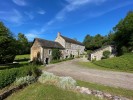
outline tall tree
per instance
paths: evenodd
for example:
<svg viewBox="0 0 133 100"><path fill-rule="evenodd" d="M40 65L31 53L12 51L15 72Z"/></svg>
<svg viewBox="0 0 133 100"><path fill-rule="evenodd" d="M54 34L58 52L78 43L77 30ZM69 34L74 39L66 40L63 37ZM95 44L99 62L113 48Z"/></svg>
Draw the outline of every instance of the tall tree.
<svg viewBox="0 0 133 100"><path fill-rule="evenodd" d="M16 49L15 48L16 46L16 42L15 37L14 39L12 34L6 26L4 26L4 25L1 21L0 23L0 63L8 63L13 62L14 59L16 54Z"/></svg>
<svg viewBox="0 0 133 100"><path fill-rule="evenodd" d="M19 33L18 36L18 54L25 54L29 52L29 47L30 49L28 39L26 37L23 33Z"/></svg>
<svg viewBox="0 0 133 100"><path fill-rule="evenodd" d="M117 50L119 54L123 54L124 52L123 48L126 49L124 48L128 49L125 51L131 52L129 51L133 50L133 38L132 40L133 36L133 11L130 11L125 18L120 21L114 28L115 35L114 40L117 46Z"/></svg>

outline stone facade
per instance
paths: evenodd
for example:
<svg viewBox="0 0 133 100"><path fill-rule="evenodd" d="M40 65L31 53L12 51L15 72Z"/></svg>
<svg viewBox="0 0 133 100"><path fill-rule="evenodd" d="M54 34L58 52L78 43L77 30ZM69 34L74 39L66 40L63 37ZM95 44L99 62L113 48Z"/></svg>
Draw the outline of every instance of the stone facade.
<svg viewBox="0 0 133 100"><path fill-rule="evenodd" d="M101 60L103 56L103 52L106 51L110 51L111 53L110 58L115 56L115 50L114 46L108 45L109 46L105 46L101 48L96 50L90 54L87 56L89 56L88 59L92 61L93 60Z"/></svg>
<svg viewBox="0 0 133 100"><path fill-rule="evenodd" d="M62 51L63 57L63 58L67 58L71 56L76 57L84 53L85 46L79 42L77 41L63 36L59 33L58 34L56 39L54 40L62 45L65 49L65 50Z"/></svg>
<svg viewBox="0 0 133 100"><path fill-rule="evenodd" d="M81 55L79 54L83 54L84 52L85 46L83 46L83 44L75 40L62 36L60 35L62 34L58 33L57 38L56 37L55 41L51 41L42 39L37 39L39 38L34 39L34 40L33 44L31 48L31 61L34 61L32 60L37 59L43 63L49 63L52 59L52 49L56 49L54 48L60 49L60 50L62 53L62 59L69 58L71 56L75 57Z"/></svg>

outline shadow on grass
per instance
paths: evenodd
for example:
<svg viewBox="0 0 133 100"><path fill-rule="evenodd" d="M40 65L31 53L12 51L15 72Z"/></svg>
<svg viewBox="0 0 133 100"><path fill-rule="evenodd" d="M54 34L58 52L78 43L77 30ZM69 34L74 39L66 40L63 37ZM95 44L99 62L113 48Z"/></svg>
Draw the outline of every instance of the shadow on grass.
<svg viewBox="0 0 133 100"><path fill-rule="evenodd" d="M10 69L13 68L24 67L25 65L29 65L28 61L27 63L13 63L15 64L11 63L13 64L8 64L0 65L0 70Z"/></svg>

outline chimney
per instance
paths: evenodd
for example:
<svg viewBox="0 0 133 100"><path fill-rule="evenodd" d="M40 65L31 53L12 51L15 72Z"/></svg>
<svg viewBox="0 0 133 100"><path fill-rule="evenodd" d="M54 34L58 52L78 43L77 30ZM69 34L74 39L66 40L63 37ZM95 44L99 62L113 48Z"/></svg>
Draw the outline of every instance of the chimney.
<svg viewBox="0 0 133 100"><path fill-rule="evenodd" d="M58 32L58 36L62 35L60 34L62 33Z"/></svg>

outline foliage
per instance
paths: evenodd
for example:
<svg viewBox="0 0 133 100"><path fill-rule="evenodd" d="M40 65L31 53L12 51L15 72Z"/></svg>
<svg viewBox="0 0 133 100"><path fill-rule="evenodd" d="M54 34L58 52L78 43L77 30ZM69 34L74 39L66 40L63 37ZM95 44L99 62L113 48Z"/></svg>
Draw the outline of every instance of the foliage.
<svg viewBox="0 0 133 100"><path fill-rule="evenodd" d="M14 82L16 78L24 77L25 76L30 75L31 76L32 75L36 77L40 75L40 73L37 67L35 66L28 65L26 66L25 66L17 68L8 69L0 71L0 78L1 76L0 81L0 89L8 85L9 85Z"/></svg>
<svg viewBox="0 0 133 100"><path fill-rule="evenodd" d="M33 76L29 76L28 74L28 76L17 78L16 79L14 83L15 85L19 85L27 83L28 84L34 83L35 81L35 77Z"/></svg>
<svg viewBox="0 0 133 100"><path fill-rule="evenodd" d="M60 58L62 55L61 51L58 49L52 49L52 54L53 60L57 60L60 59Z"/></svg>
<svg viewBox="0 0 133 100"><path fill-rule="evenodd" d="M56 85L58 83L59 79L59 77L54 75L53 73L48 73L50 72L43 71L41 75L38 79L39 82L42 83L51 84Z"/></svg>
<svg viewBox="0 0 133 100"><path fill-rule="evenodd" d="M111 53L111 52L107 50L103 52L103 56L105 59L109 58L109 57Z"/></svg>
<svg viewBox="0 0 133 100"><path fill-rule="evenodd" d="M6 26L4 26L4 25L1 21L0 23L0 64L9 63L13 62L14 59L16 54L16 47L15 49L16 45L16 40L14 39L12 34Z"/></svg>
<svg viewBox="0 0 133 100"><path fill-rule="evenodd" d="M89 95L85 95L80 93L70 91L64 90L52 85L47 85L46 83L46 85L38 83L34 83L36 84L32 84L28 86L21 91L15 93L6 99L9 100L102 100L97 97L91 95L87 96Z"/></svg>
<svg viewBox="0 0 133 100"><path fill-rule="evenodd" d="M77 85L75 80L73 78L69 77L60 77L58 82L57 86L64 89L68 89L68 90L72 89L72 90L76 88L76 84Z"/></svg>
<svg viewBox="0 0 133 100"><path fill-rule="evenodd" d="M88 50L94 50L100 48L105 45L112 44L113 42L112 43L113 39L113 34L110 32L108 36L102 36L99 34L98 34L94 36L86 35L85 39L84 39L83 43L85 46L87 51Z"/></svg>
<svg viewBox="0 0 133 100"><path fill-rule="evenodd" d="M64 89L74 89L76 86L76 81L70 77L61 77L57 76L52 73L51 73L44 71L40 77L38 79L39 82L42 83L54 85Z"/></svg>
<svg viewBox="0 0 133 100"><path fill-rule="evenodd" d="M126 51L126 53L128 49L128 51L132 51L133 49L133 11L130 11L125 18L120 21L114 28L114 31L115 35L114 40L117 46L117 50L119 55L123 54L124 52L122 48L123 48L123 47L127 49Z"/></svg>
<svg viewBox="0 0 133 100"><path fill-rule="evenodd" d="M52 64L61 62L74 59L75 58L70 58L72 57L69 58L56 60L53 60L49 63L53 63Z"/></svg>
<svg viewBox="0 0 133 100"><path fill-rule="evenodd" d="M28 40L26 36L22 33L18 33L17 48L18 46L17 50L17 54L21 55L24 54L29 54L30 52L30 48L32 44L31 42L28 42Z"/></svg>
<svg viewBox="0 0 133 100"><path fill-rule="evenodd" d="M127 90L122 88L118 88L107 86L101 85L101 84L86 82L78 80L77 80L77 84L82 87L82 86L86 87L90 89L104 91L102 92L113 94L111 95L116 95L126 97L131 99L132 100L133 98L133 90Z"/></svg>
<svg viewBox="0 0 133 100"><path fill-rule="evenodd" d="M126 54L125 54L119 57L109 58L111 59L105 59L100 61L92 62L95 64L102 67L112 69L118 70L122 71L133 72L133 53L128 53Z"/></svg>

